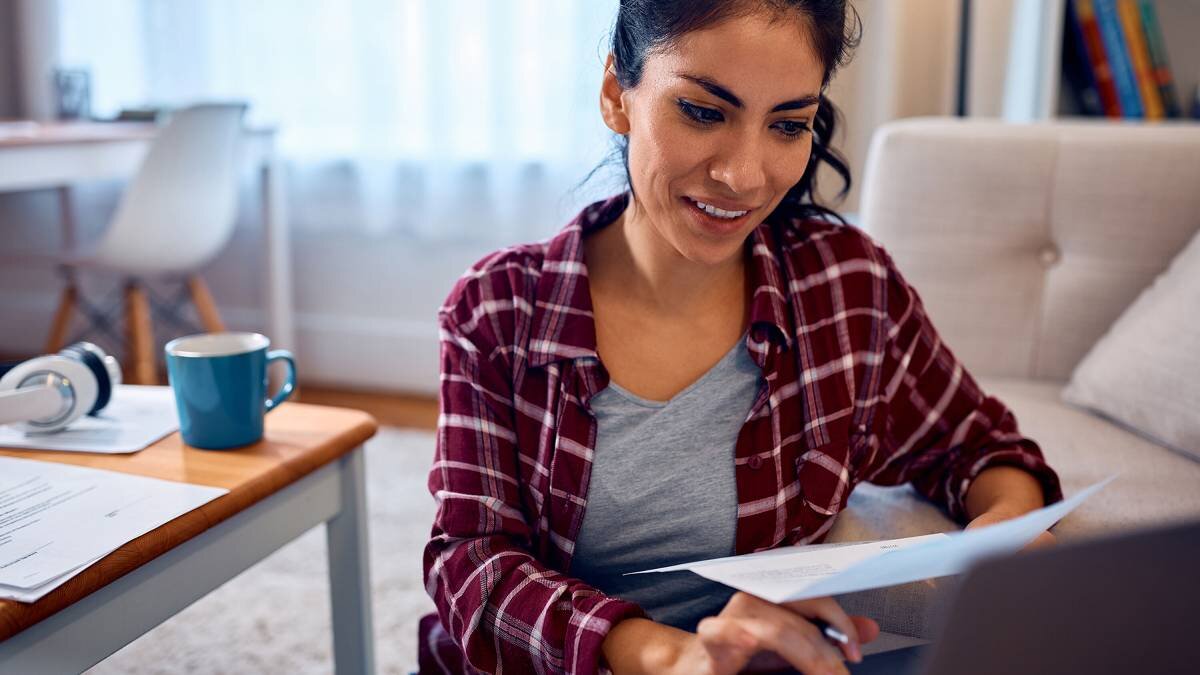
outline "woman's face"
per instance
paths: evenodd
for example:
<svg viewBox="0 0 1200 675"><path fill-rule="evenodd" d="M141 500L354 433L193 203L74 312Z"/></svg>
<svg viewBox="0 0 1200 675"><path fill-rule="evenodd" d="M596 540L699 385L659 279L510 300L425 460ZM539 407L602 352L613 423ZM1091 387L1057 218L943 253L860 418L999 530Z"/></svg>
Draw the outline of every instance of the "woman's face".
<svg viewBox="0 0 1200 675"><path fill-rule="evenodd" d="M631 90L621 90L611 69L606 74L601 100L606 125L629 138L629 170L637 202L635 219L646 224L681 256L698 263L717 264L739 254L744 241L803 176L812 148L811 130L824 70L808 39L806 25L798 18L756 13L685 34L669 46L647 55L642 81Z"/></svg>

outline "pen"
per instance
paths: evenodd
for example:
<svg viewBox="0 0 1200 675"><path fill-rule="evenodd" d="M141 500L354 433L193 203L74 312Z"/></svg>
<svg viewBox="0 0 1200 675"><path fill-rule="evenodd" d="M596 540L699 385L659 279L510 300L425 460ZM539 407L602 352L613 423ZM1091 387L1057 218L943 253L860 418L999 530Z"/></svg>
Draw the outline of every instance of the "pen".
<svg viewBox="0 0 1200 675"><path fill-rule="evenodd" d="M827 622L819 618L811 618L810 620L821 632L824 636L834 642L844 645L849 643L849 639L847 635Z"/></svg>

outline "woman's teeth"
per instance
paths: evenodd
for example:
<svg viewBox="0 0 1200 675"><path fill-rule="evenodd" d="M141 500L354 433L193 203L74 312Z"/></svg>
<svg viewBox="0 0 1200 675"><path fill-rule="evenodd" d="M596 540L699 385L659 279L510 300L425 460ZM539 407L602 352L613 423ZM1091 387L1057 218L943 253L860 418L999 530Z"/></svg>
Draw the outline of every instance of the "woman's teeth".
<svg viewBox="0 0 1200 675"><path fill-rule="evenodd" d="M737 218L749 212L747 210L737 211L728 211L720 209L714 206L703 203L696 200L690 200L699 208L709 214L720 218L731 219Z"/></svg>

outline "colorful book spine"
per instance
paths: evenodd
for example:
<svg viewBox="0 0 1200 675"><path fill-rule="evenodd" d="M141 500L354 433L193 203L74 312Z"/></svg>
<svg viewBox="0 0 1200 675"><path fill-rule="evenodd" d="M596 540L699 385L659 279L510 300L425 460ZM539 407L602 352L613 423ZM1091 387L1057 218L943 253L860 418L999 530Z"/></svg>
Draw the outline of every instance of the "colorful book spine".
<svg viewBox="0 0 1200 675"><path fill-rule="evenodd" d="M1105 115L1112 117L1121 117L1122 113L1114 79L1095 14L1092 0L1072 0L1072 6L1082 32L1090 61L1093 75Z"/></svg>
<svg viewBox="0 0 1200 675"><path fill-rule="evenodd" d="M1138 118L1144 117L1144 110L1137 82L1123 36L1115 0L1093 0L1095 12L1116 85L1123 117Z"/></svg>
<svg viewBox="0 0 1200 675"><path fill-rule="evenodd" d="M1155 8L1151 0L1138 0L1139 7L1146 38L1146 42L1152 64L1154 76L1167 117L1180 117L1182 113L1176 92L1172 72L1169 65L1165 44Z"/></svg>
<svg viewBox="0 0 1200 675"><path fill-rule="evenodd" d="M1105 111L1101 101L1090 57L1077 14L1073 6L1073 0L1069 0L1065 18L1065 29L1062 58L1063 70L1067 83L1076 97L1080 109L1085 115L1098 116L1104 115Z"/></svg>
<svg viewBox="0 0 1200 675"><path fill-rule="evenodd" d="M1136 0L1117 0L1118 15L1123 30L1123 34L1144 108L1145 118L1150 119L1161 119L1165 116L1163 105L1157 84L1154 77L1152 62L1148 51L1139 11Z"/></svg>

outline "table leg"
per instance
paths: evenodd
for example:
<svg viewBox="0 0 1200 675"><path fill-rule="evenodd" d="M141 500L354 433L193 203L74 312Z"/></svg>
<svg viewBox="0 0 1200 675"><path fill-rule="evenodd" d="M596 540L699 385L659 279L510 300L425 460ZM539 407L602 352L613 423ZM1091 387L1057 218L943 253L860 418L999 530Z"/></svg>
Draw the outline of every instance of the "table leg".
<svg viewBox="0 0 1200 675"><path fill-rule="evenodd" d="M341 675L352 674L370 675L374 670L373 632L369 567L363 448L359 447L339 460L341 472L341 512L326 523L333 630L335 671Z"/></svg>
<svg viewBox="0 0 1200 675"><path fill-rule="evenodd" d="M286 187L283 163L277 155L272 141L264 156L260 174L264 242L267 333L272 342L272 347L288 349L298 356L293 315L292 282ZM277 370L269 374L272 392L282 385L282 376Z"/></svg>

